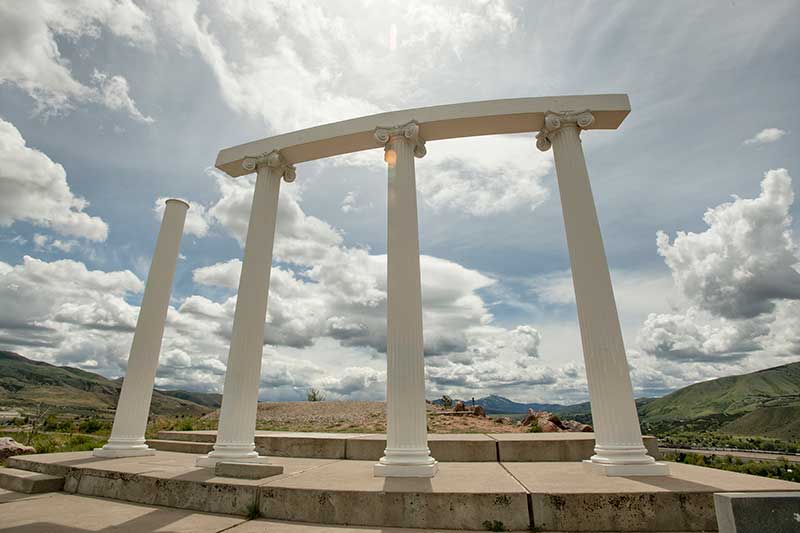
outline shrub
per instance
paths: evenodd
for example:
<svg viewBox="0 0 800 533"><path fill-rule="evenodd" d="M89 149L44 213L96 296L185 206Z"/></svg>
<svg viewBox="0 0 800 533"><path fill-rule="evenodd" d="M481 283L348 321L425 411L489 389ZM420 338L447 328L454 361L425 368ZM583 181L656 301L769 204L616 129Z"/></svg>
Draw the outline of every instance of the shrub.
<svg viewBox="0 0 800 533"><path fill-rule="evenodd" d="M324 401L326 397L324 393L320 390L315 388L310 388L307 392L307 401L313 402L320 401Z"/></svg>
<svg viewBox="0 0 800 533"><path fill-rule="evenodd" d="M95 433L100 430L103 429L104 425L101 421L95 418L91 418L83 421L79 424L79 431L82 433Z"/></svg>

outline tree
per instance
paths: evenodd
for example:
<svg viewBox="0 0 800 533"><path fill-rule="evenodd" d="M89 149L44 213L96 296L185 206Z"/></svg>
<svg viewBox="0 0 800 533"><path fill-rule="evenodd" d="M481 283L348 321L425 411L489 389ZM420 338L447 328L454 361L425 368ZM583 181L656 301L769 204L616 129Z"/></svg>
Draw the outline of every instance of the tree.
<svg viewBox="0 0 800 533"><path fill-rule="evenodd" d="M315 388L310 388L307 392L307 401L314 402L325 401L326 397L324 393L320 390Z"/></svg>

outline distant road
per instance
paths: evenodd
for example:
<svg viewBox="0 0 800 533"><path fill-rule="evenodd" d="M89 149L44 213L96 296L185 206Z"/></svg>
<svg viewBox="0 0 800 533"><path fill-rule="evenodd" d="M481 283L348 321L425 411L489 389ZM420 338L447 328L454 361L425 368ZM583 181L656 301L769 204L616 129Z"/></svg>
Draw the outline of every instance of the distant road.
<svg viewBox="0 0 800 533"><path fill-rule="evenodd" d="M730 449L698 448L679 448L659 447L659 451L663 454L668 453L674 454L681 453L691 453L699 455L708 456L714 455L719 456L729 456L739 458L745 461L779 461L783 459L793 463L800 463L800 455L787 453L756 451L746 451Z"/></svg>

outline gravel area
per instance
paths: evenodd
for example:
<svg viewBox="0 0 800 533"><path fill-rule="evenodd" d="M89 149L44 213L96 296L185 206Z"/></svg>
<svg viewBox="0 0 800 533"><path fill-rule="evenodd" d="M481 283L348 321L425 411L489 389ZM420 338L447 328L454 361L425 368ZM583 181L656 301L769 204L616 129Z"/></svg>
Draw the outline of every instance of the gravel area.
<svg viewBox="0 0 800 533"><path fill-rule="evenodd" d="M264 430L295 431L384 433L386 429L385 418L385 402L330 401L320 402L263 402L258 404L257 429ZM437 406L428 404L428 428L430 433L450 433L525 432L530 428L498 423L494 419L471 416L452 416L436 414L443 410ZM203 417L211 420L218 419L218 410Z"/></svg>

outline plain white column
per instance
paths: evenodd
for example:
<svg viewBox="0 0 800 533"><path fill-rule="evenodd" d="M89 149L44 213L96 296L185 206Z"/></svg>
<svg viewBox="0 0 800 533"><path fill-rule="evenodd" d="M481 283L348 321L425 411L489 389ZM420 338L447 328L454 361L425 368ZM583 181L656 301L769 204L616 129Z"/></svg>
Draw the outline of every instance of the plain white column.
<svg viewBox="0 0 800 533"><path fill-rule="evenodd" d="M580 138L580 129L589 127L594 121L593 115L587 111L578 113L550 113L546 115L544 128L537 137L537 148L547 150L552 144L569 252L596 440L595 455L585 463L607 475L668 475L668 467L647 455L642 439L625 350L606 257Z"/></svg>
<svg viewBox="0 0 800 533"><path fill-rule="evenodd" d="M156 452L145 444L145 433L161 347L165 323L185 219L189 205L182 200L168 199L166 205L146 284L131 348L126 372L116 410L111 436L107 444L94 450L93 455L99 457L120 457L152 455Z"/></svg>
<svg viewBox="0 0 800 533"><path fill-rule="evenodd" d="M243 163L245 170L257 170L257 175L245 246L223 391L223 396L216 442L213 451L197 459L196 464L200 466L213 467L219 462L267 462L266 458L257 454L254 441L263 349L264 334L280 184L282 179L294 181L294 168L286 163L277 151L256 158L246 158Z"/></svg>
<svg viewBox="0 0 800 533"><path fill-rule="evenodd" d="M388 239L387 262L387 445L384 456L374 468L374 475L381 477L432 477L438 472L438 464L430 455L427 440L427 416L426 411L419 246L414 158L425 156L424 141L419 138L419 128L415 121L397 128L377 128L375 134L377 141L385 145L385 159L388 165Z"/></svg>

